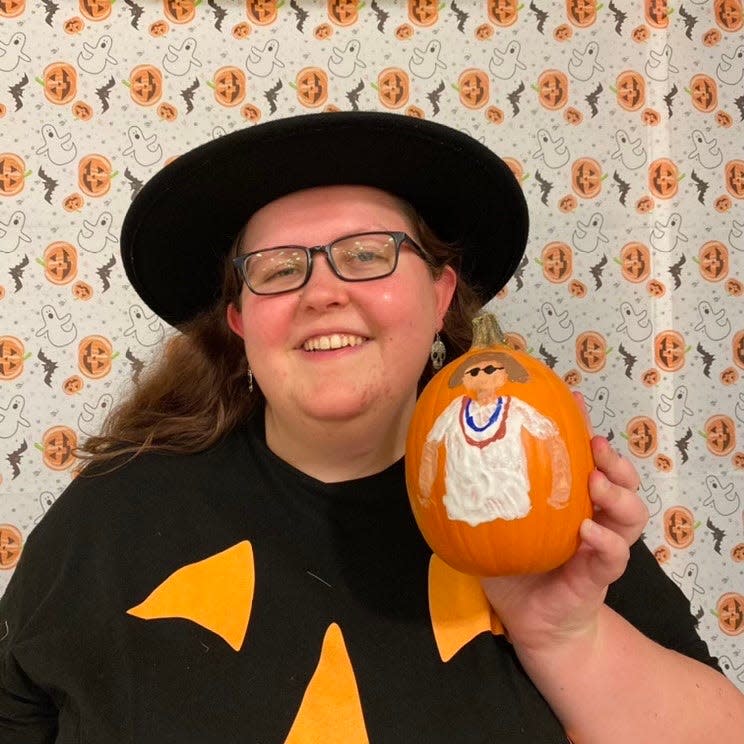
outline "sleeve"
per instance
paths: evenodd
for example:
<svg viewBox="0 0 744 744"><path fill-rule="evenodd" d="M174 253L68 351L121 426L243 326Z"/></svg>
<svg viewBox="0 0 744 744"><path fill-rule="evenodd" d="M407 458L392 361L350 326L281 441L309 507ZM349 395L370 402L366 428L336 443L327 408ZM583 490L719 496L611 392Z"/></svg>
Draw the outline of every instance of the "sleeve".
<svg viewBox="0 0 744 744"><path fill-rule="evenodd" d="M0 603L0 744L54 744L57 732L58 711L48 694L31 681L17 662L14 649L22 642L25 612L21 607L27 603L20 596L31 583L23 579L23 566L20 562Z"/></svg>
<svg viewBox="0 0 744 744"><path fill-rule="evenodd" d="M521 400L513 397L511 401L514 410L521 415L523 422L523 427L533 436L537 438L544 439L558 435L559 432L553 421L528 404Z"/></svg>
<svg viewBox="0 0 744 744"><path fill-rule="evenodd" d="M606 603L648 637L661 645L690 657L721 671L716 658L710 655L706 644L699 636L696 628L697 622L691 613L689 602L677 585L666 575L641 538L631 547L629 563L623 576L609 587Z"/></svg>

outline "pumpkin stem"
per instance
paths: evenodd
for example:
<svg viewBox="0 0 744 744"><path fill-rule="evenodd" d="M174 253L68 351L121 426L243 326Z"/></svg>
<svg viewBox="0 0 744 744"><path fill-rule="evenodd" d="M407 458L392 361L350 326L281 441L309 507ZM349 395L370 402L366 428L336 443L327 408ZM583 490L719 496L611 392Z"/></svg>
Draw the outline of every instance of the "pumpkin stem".
<svg viewBox="0 0 744 744"><path fill-rule="evenodd" d="M488 312L483 312L474 317L472 321L473 331L473 339L471 345L471 349L483 347L488 347L496 345L507 345L507 340L496 318L496 316Z"/></svg>

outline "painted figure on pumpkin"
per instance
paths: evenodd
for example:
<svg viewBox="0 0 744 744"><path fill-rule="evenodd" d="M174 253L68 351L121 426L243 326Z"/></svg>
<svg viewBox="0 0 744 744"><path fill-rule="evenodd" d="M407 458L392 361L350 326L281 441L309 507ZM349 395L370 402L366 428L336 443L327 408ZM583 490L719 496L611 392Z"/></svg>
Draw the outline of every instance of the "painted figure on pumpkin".
<svg viewBox="0 0 744 744"><path fill-rule="evenodd" d="M551 463L552 487L548 503L556 509L567 505L571 489L570 465L565 445L555 424L526 402L514 396L502 395L500 391L507 382L526 382L529 378L527 371L515 360L503 352L485 351L466 360L451 374L449 387L465 386L467 393L454 399L437 419L428 436L422 458L419 481L422 502L428 502L437 470L439 445L443 442L446 450L444 503L449 519L465 521L472 526L498 519L518 519L527 515L531 509L530 488L527 457L522 439L524 430L536 438L548 440Z"/></svg>

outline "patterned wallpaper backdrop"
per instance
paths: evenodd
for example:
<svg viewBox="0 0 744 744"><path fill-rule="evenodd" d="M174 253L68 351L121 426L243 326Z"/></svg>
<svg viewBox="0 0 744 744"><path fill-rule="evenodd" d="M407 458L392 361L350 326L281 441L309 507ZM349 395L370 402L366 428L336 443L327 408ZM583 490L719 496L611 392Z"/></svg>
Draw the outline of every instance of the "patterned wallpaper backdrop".
<svg viewBox="0 0 744 744"><path fill-rule="evenodd" d="M492 304L515 343L522 343L586 396L594 428L634 461L642 476L642 495L653 514L644 539L692 603L702 634L733 680L744 690L744 21L742 0L683 0L670 8L664 0L529 0L386 1L378 0L43 0L0 0L0 591L5 586L29 533L76 471L70 447L98 429L107 411L151 358L170 329L147 311L127 284L118 255L118 235L127 204L145 181L177 155L210 138L267 119L322 110L379 109L436 120L466 131L508 159L530 202L532 226L528 255L508 286Z"/></svg>

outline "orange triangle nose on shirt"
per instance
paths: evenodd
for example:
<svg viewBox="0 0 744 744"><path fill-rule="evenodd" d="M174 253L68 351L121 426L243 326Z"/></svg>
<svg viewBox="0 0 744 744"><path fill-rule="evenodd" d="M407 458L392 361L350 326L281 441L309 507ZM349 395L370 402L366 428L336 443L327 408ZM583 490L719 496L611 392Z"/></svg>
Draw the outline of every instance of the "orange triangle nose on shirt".
<svg viewBox="0 0 744 744"><path fill-rule="evenodd" d="M306 690L301 704L285 744L368 744L368 738L356 681L340 627L335 622L328 627L324 638L319 662Z"/></svg>
<svg viewBox="0 0 744 744"><path fill-rule="evenodd" d="M242 541L234 546L201 561L184 566L176 571L152 591L143 602L127 611L131 615L146 620L178 617L192 621L220 636L236 651L240 650L246 634L252 606L255 582L255 572L252 547L249 541Z"/></svg>
<svg viewBox="0 0 744 744"><path fill-rule="evenodd" d="M436 555L432 555L429 566L429 604L433 631L442 662L447 662L467 643L484 631L490 631L496 636L504 633L503 626L493 611L488 601L477 577L462 573L450 567Z"/></svg>

